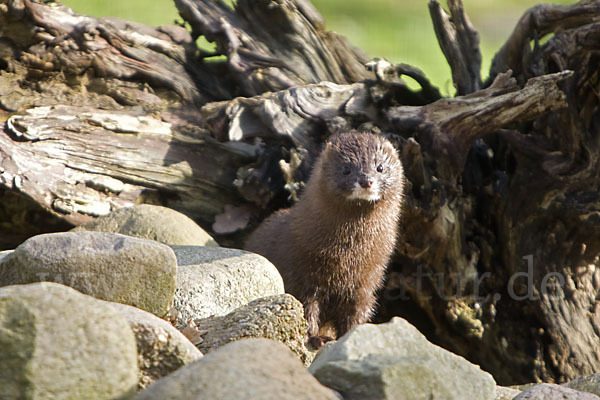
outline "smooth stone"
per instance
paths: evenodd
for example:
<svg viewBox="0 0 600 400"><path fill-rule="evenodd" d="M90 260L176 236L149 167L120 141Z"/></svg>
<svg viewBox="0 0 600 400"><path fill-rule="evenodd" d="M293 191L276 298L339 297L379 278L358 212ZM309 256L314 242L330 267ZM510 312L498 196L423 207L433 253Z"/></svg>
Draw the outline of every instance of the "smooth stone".
<svg viewBox="0 0 600 400"><path fill-rule="evenodd" d="M0 399L107 399L126 398L135 393L138 380L137 351L134 335L125 319L105 302L92 298L60 284L44 282L25 285L8 286L0 288Z"/></svg>
<svg viewBox="0 0 600 400"><path fill-rule="evenodd" d="M402 318L393 318L390 322L378 325L369 324L359 325L340 338L337 342L324 346L308 369L321 383L340 393L345 400L358 399L458 399L471 399L490 400L495 398L496 385L492 376L467 360L431 343L413 326Z"/></svg>
<svg viewBox="0 0 600 400"><path fill-rule="evenodd" d="M28 239L0 261L0 286L46 281L61 283L100 299L132 305L160 316L166 315L173 302L176 280L176 256L168 246L152 241L118 234L98 232L67 232L38 235Z"/></svg>
<svg viewBox="0 0 600 400"><path fill-rule="evenodd" d="M207 246L218 246L217 242L204 230L191 219L182 213L169 208L155 205L143 204L129 207L120 208L83 225L76 227L71 231L95 231L117 233L135 237L153 240L165 244Z"/></svg>
<svg viewBox="0 0 600 400"><path fill-rule="evenodd" d="M331 400L339 400L335 393L321 385L303 366L292 352L282 344L268 339L243 339L228 344L158 381L140 393L134 400L177 400L200 399L222 400L241 399L282 400L312 400L316 399Z"/></svg>
<svg viewBox="0 0 600 400"><path fill-rule="evenodd" d="M174 307L180 315L177 327L182 330L190 320L225 315L239 307L243 306L256 299L284 293L283 281L275 266L261 256L241 250L216 247L182 246L171 246L177 258L177 284L175 292Z"/></svg>

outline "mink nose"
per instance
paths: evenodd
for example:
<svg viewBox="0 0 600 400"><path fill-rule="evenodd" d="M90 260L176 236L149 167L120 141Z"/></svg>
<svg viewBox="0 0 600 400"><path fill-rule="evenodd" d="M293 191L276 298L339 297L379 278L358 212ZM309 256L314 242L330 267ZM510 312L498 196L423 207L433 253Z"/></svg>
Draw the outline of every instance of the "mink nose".
<svg viewBox="0 0 600 400"><path fill-rule="evenodd" d="M372 186L374 182L373 178L366 176L359 178L359 184L361 187L366 189L371 187Z"/></svg>

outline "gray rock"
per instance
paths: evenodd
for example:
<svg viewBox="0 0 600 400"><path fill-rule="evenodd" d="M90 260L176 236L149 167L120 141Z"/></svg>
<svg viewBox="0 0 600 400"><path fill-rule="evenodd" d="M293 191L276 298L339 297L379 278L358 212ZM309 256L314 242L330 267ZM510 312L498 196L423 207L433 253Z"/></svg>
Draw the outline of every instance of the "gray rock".
<svg viewBox="0 0 600 400"><path fill-rule="evenodd" d="M497 386L496 389L496 395L494 400L511 400L513 399L523 391L509 387Z"/></svg>
<svg viewBox="0 0 600 400"><path fill-rule="evenodd" d="M594 375L578 378L562 385L565 387L583 392L588 392L600 396L600 374L592 374Z"/></svg>
<svg viewBox="0 0 600 400"><path fill-rule="evenodd" d="M292 296L288 294L282 294L258 299L233 311L225 316L217 317L215 316L196 321L202 340L198 345L202 352L206 353L233 341L245 338L266 338L275 340L284 344L297 355L304 364L309 365L314 355L305 348L304 343L307 327L302 304Z"/></svg>
<svg viewBox="0 0 600 400"><path fill-rule="evenodd" d="M203 319L214 315L221 316L256 299L284 293L283 281L276 268L263 257L245 251L215 247L183 246L171 246L175 252L177 259L177 285L175 293L174 308L181 314L177 328L182 329L190 319Z"/></svg>
<svg viewBox="0 0 600 400"><path fill-rule="evenodd" d="M138 388L145 388L157 380L194 361L203 356L201 352L180 332L165 320L159 318L152 314L128 305L118 303L106 302L125 318L134 333L137 342L138 356L138 365L140 373Z"/></svg>
<svg viewBox="0 0 600 400"><path fill-rule="evenodd" d="M0 286L46 281L61 283L74 288L86 294L105 300L129 304L161 316L166 315L172 304L175 289L176 271L176 259L172 250L167 246L153 241L116 234L97 232L68 232L39 235L28 239L0 261Z"/></svg>
<svg viewBox="0 0 600 400"><path fill-rule="evenodd" d="M191 219L180 212L161 206L143 204L118 209L105 216L100 217L86 224L76 227L71 231L96 231L118 233L135 237L154 240L163 244L209 246L218 246L217 242Z"/></svg>
<svg viewBox="0 0 600 400"><path fill-rule="evenodd" d="M166 377L158 381L140 393L134 400L156 399L167 400L210 399L215 400L246 399L277 400L325 399L339 400L334 392L324 387L313 377L306 370L293 354L283 344L266 339L244 339L226 345Z"/></svg>
<svg viewBox="0 0 600 400"><path fill-rule="evenodd" d="M323 384L341 393L344 399L457 399L493 399L495 395L495 382L489 374L460 357L428 342L419 331L403 319L394 318L391 322L379 325L365 324L354 328L336 342L322 349L309 369Z"/></svg>
<svg viewBox="0 0 600 400"><path fill-rule="evenodd" d="M514 398L514 400L600 400L600 397L590 393L582 392L567 388L559 385L542 383L542 384L534 385Z"/></svg>
<svg viewBox="0 0 600 400"><path fill-rule="evenodd" d="M135 392L138 379L137 355L135 338L127 322L108 305L65 286L53 283L36 283L27 285L0 287L0 399L112 399L130 396Z"/></svg>

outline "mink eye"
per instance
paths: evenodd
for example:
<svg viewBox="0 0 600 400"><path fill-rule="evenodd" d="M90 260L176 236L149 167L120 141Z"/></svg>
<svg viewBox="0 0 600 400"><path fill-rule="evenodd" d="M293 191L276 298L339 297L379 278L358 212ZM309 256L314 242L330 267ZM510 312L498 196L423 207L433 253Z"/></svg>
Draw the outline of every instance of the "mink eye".
<svg viewBox="0 0 600 400"><path fill-rule="evenodd" d="M383 165L381 164L379 164L376 169L379 173L383 172Z"/></svg>
<svg viewBox="0 0 600 400"><path fill-rule="evenodd" d="M343 175L349 175L351 171L350 167L346 166L345 166L342 171Z"/></svg>

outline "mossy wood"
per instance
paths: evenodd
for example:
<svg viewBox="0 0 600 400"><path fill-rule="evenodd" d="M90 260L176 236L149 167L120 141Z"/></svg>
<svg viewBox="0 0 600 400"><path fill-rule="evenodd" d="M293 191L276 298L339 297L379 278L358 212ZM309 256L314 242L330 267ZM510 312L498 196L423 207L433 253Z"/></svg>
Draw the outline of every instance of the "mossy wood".
<svg viewBox="0 0 600 400"><path fill-rule="evenodd" d="M238 0L235 10L217 0L174 0L189 29L176 25L153 28L112 18L95 18L78 15L59 3L28 0L0 0L0 243L8 249L34 233L64 229L133 203L158 203L184 212L208 229L213 227L222 243L240 245L244 235L270 211L297 196L323 140L332 133L351 128L383 132L396 143L404 161L409 187L401 228L401 239L381 300L380 319L403 314L442 345L482 365L502 384L536 381L563 381L600 370L599 267L600 241L600 104L600 1L584 1L570 6L542 5L527 11L494 59L488 81L482 82L477 34L460 0L448 0L450 15L434 0L429 5L437 36L451 68L458 96L443 99L418 68L369 60L342 37L325 29L323 19L307 0ZM200 50L195 41L201 36L215 44L215 51ZM404 75L420 83L422 90L409 90Z"/></svg>

